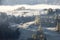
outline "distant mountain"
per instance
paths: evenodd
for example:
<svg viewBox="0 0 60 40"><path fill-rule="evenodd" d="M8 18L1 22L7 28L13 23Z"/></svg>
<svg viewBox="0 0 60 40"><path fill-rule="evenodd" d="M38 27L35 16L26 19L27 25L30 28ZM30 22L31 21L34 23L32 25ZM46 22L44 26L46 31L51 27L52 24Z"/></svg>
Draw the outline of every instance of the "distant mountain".
<svg viewBox="0 0 60 40"><path fill-rule="evenodd" d="M11 5L22 4L28 4L32 5L39 4L49 4L56 5L60 5L60 0L0 0L0 4L5 5Z"/></svg>

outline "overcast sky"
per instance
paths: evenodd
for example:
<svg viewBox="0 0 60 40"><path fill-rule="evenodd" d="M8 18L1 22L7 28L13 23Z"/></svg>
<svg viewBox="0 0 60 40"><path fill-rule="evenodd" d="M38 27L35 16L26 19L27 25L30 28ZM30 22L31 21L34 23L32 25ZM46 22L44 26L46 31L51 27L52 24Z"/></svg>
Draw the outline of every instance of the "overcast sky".
<svg viewBox="0 0 60 40"><path fill-rule="evenodd" d="M1 0L0 3L6 5L11 5L22 4L32 4L30 5L39 4L55 4L57 3L55 2L60 3L60 0Z"/></svg>

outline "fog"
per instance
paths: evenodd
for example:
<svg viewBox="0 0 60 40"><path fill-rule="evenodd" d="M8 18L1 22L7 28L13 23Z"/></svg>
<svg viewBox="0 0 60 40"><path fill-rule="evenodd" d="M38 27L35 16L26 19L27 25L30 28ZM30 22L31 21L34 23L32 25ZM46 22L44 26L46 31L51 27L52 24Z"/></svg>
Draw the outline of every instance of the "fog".
<svg viewBox="0 0 60 40"><path fill-rule="evenodd" d="M12 5L14 6L8 5L0 5L0 11L2 12L11 11L18 8L23 7L25 7L27 9L34 9L38 10L43 9L50 9L48 8L56 9L60 9L60 6L58 5L51 5L43 4L31 5L23 4L25 5Z"/></svg>

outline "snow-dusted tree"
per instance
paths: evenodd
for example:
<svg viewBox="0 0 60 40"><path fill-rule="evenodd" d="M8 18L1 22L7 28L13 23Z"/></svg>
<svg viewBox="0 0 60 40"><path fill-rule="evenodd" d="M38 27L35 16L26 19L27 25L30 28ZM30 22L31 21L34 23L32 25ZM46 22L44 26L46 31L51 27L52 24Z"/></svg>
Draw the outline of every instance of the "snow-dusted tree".
<svg viewBox="0 0 60 40"><path fill-rule="evenodd" d="M39 25L40 23L40 16L36 16L35 19L35 25Z"/></svg>

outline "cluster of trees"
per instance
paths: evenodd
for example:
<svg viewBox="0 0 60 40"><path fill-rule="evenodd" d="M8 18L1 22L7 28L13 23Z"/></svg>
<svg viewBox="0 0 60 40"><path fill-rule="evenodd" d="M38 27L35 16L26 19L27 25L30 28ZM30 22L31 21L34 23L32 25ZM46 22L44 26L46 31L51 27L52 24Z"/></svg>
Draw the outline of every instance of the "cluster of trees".
<svg viewBox="0 0 60 40"><path fill-rule="evenodd" d="M0 12L0 38L1 40L5 40L6 38L6 40L10 39L14 39L18 38L18 37L20 34L19 28L18 27L15 31L8 27L11 27L9 26L11 22L12 23L13 23L17 24L29 22L34 20L35 17L34 16L32 17L25 17L21 16L23 17L11 15L6 15L8 14L4 12Z"/></svg>
<svg viewBox="0 0 60 40"><path fill-rule="evenodd" d="M48 9L44 9L44 11L47 11L46 17L47 15L48 17L48 21L45 23L41 23L45 25L42 26L56 26L57 24L57 15L58 17L60 13L60 9L54 9L50 8ZM48 22L50 20L51 22L51 19L54 23ZM51 15L51 18L49 18L50 17ZM53 20L54 20L55 21L53 21Z"/></svg>
<svg viewBox="0 0 60 40"><path fill-rule="evenodd" d="M23 22L24 23L32 21L34 21L35 17L36 16L27 17L21 16L20 18L20 16L8 15L6 13L2 13L1 11L0 16L0 24L2 20L2 22L7 22L5 23L9 22L19 24Z"/></svg>
<svg viewBox="0 0 60 40"><path fill-rule="evenodd" d="M0 40L13 40L18 38L20 34L19 28L18 27L16 31L15 29L15 31L9 28L9 22L7 14L3 12L0 12Z"/></svg>
<svg viewBox="0 0 60 40"><path fill-rule="evenodd" d="M46 10L49 15L52 14L56 14L54 13L60 14L60 9L54 9L50 8L48 9L44 9L45 12Z"/></svg>
<svg viewBox="0 0 60 40"><path fill-rule="evenodd" d="M18 16L11 15L13 16L9 15L8 18L8 22L11 22L12 24L12 22L17 24L24 23L32 21L34 21L35 16L29 17L20 16L22 17Z"/></svg>

